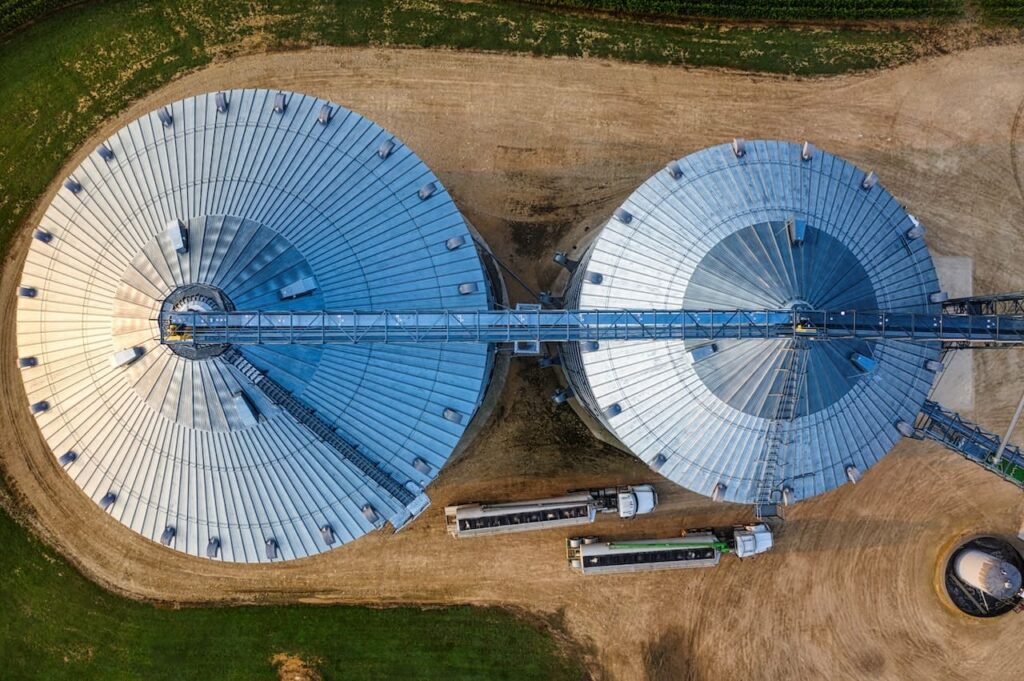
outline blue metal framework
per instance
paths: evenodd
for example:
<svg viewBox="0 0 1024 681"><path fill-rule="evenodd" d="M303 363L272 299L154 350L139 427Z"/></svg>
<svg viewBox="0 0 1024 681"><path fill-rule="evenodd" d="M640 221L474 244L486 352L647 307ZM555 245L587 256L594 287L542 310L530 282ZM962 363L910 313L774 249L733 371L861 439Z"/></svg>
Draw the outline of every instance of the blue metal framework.
<svg viewBox="0 0 1024 681"><path fill-rule="evenodd" d="M997 462L993 461L1002 439L931 400L925 402L915 427L915 437L936 441L1024 490L1024 455L1017 445L1007 444L1003 450L1001 459Z"/></svg>
<svg viewBox="0 0 1024 681"><path fill-rule="evenodd" d="M375 343L459 343L560 342L616 340L731 339L763 339L805 337L820 340L849 339L923 341L975 341L1004 344L1024 344L1024 316L937 314L875 311L769 310L529 310L430 311L413 310L372 312L347 311L275 312L255 311L174 313L160 326L161 342L168 344L229 343L239 345L317 345Z"/></svg>
<svg viewBox="0 0 1024 681"><path fill-rule="evenodd" d="M174 313L161 328L161 341L170 344L229 343L239 345L288 344L311 345L374 343L503 343L570 342L607 340L742 339L797 338L799 343L813 339L825 341L848 338L923 341L978 341L1015 345L1024 343L1024 317L1017 315L932 314L848 311L735 310L731 311L551 310L534 309L509 311L437 312L203 312ZM936 441L1024 489L1024 456L1016 445L1006 445L1000 462L993 461L1001 439L932 401L925 401L914 435ZM759 517L775 516L784 493L777 476L777 451L785 436L786 424L795 418L796 387L798 356L802 354L795 345L776 415L772 422L763 458L759 466L756 506ZM389 478L395 489L381 483L401 504L410 505L412 494ZM310 415L300 407L294 410L298 420ZM356 451L347 444L338 450L345 454ZM258 376L254 381L263 390L266 379ZM268 394L277 404L287 404L281 397ZM366 475L380 471L370 462ZM231 349L232 357L244 362L239 352Z"/></svg>

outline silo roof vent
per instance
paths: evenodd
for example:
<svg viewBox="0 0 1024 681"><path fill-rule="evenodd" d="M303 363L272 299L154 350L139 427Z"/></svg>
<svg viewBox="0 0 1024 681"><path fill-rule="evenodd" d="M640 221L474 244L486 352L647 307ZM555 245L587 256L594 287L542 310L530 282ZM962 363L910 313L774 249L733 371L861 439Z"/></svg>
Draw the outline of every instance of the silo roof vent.
<svg viewBox="0 0 1024 681"><path fill-rule="evenodd" d="M417 193L419 200L425 200L434 195L437 191L437 185L433 182L428 182L419 189Z"/></svg>
<svg viewBox="0 0 1024 681"><path fill-rule="evenodd" d="M330 121L333 115L332 109L329 104L324 104L321 108L318 115L317 122L322 125L327 125Z"/></svg>
<svg viewBox="0 0 1024 681"><path fill-rule="evenodd" d="M327 545L331 545L335 543L336 539L332 526L329 524L324 524L320 529L321 536L323 540Z"/></svg>
<svg viewBox="0 0 1024 681"><path fill-rule="evenodd" d="M160 541L163 545L168 546L172 543L176 533L176 530L174 526L169 525L165 527L165 528L161 536Z"/></svg>

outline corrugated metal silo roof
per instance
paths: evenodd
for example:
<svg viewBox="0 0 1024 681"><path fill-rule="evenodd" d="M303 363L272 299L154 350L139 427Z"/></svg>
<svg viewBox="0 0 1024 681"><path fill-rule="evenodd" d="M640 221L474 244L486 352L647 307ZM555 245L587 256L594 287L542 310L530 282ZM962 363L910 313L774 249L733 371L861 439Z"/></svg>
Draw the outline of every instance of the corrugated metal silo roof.
<svg viewBox="0 0 1024 681"><path fill-rule="evenodd" d="M39 225L54 238L32 243L22 278L39 295L18 300L19 354L39 359L22 373L31 403L46 399L52 407L36 419L54 454L77 453L65 470L97 502L113 491L116 500L107 509L122 523L155 541L175 527L169 541L176 550L245 562L301 557L329 549L322 527L329 526L338 546L374 528L367 504L384 520L403 506L271 402L227 362L186 359L160 344L155 321L166 298L178 290L195 305L209 304L209 292L184 290L197 283L220 291L235 309L487 309L489 288L468 228L438 179L413 152L367 118L314 97L263 90L237 90L180 100L124 126L72 173L81 191L60 190ZM467 425L443 418L446 408L473 415L487 383L492 350L485 345L266 346L242 348L245 358L307 404L396 480L429 484L455 448ZM316 281L313 293L284 300L280 289L308 278ZM136 346L145 354L125 366L111 366L113 354ZM171 227L179 220L188 228L188 251L180 253ZM430 183L436 190L424 200L419 190ZM333 112L325 124L319 118L325 104ZM465 245L450 250L445 243L455 237ZM472 294L459 293L464 283L477 284Z"/></svg>
<svg viewBox="0 0 1024 681"><path fill-rule="evenodd" d="M747 141L738 156L730 144L709 148L685 157L649 179L620 207L631 219L611 218L589 247L579 272L600 273L600 283L577 273L568 291L566 306L587 309L843 309L930 310L929 295L939 289L932 260L922 239L906 238L914 223L902 206L881 185L863 187L865 173L842 159L820 151L805 160L798 145L772 141ZM817 495L846 482L848 465L864 471L886 453L900 437L894 423L915 420L934 380L924 363L939 356L935 347L898 341L722 340L694 354L700 343L610 341L591 352L567 348L567 376L590 410L632 452L678 484L710 496L721 482L726 500L753 504L768 443L769 424L776 418L788 348L800 341L807 348L806 373L800 386L796 414L779 449L778 479L793 490L796 499ZM855 353L868 358L868 373L852 363ZM789 233L799 220L803 243Z"/></svg>

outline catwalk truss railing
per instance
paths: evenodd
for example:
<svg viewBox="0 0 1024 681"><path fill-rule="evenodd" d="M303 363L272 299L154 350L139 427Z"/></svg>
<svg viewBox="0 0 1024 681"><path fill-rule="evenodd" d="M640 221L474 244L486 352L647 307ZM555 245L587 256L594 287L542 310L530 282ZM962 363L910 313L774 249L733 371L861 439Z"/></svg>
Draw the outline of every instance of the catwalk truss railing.
<svg viewBox="0 0 1024 681"><path fill-rule="evenodd" d="M804 337L817 340L847 339L958 342L1015 345L1024 344L1024 315L972 315L937 313L794 310L572 310L538 309L532 310L442 311L321 311L299 312L252 311L171 313L159 324L161 342L169 344L227 344L242 345L288 344L429 343L529 343L616 340L647 340L752 338L757 339Z"/></svg>
<svg viewBox="0 0 1024 681"><path fill-rule="evenodd" d="M943 310L950 313L980 315L1011 315L1024 316L1024 291L1017 291L953 299L949 299L942 303Z"/></svg>
<svg viewBox="0 0 1024 681"><path fill-rule="evenodd" d="M912 437L919 439L929 439L940 443L999 476L1024 489L1024 455L1019 447L1008 443L1000 450L1001 438L934 402L929 400L925 404L915 424Z"/></svg>

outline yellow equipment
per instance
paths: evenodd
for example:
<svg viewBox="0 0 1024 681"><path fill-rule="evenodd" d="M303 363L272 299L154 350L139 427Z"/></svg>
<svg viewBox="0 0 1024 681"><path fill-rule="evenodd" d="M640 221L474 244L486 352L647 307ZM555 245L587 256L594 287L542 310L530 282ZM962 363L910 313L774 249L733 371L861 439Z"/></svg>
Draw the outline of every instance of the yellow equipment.
<svg viewBox="0 0 1024 681"><path fill-rule="evenodd" d="M806 318L799 318L795 327L795 331L797 334L808 335L815 335L817 331L816 327Z"/></svg>
<svg viewBox="0 0 1024 681"><path fill-rule="evenodd" d="M169 322L164 336L165 340L178 341L184 341L191 340L192 336L190 329L191 328L186 325L177 324Z"/></svg>

